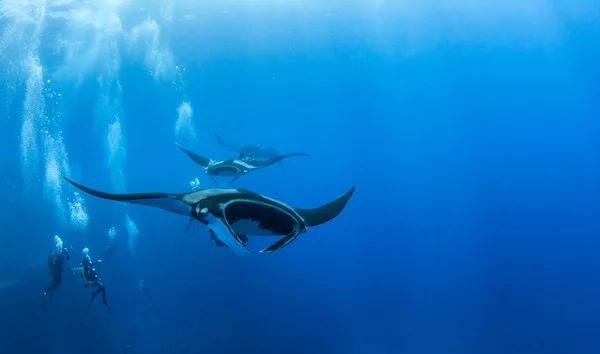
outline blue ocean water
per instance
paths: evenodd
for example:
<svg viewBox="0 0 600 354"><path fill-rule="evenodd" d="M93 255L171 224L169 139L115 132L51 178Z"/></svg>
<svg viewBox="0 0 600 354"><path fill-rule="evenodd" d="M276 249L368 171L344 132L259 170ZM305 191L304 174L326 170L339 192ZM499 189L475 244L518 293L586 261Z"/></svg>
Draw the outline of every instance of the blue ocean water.
<svg viewBox="0 0 600 354"><path fill-rule="evenodd" d="M542 353L597 354L600 350L600 224L598 202L600 198L600 4L595 1L343 1L262 0L248 1L0 0L0 81L2 201L0 208L0 347L1 353L146 353L337 353L341 354L454 353L469 354ZM219 161L238 156L217 142L215 134L234 144L272 147L283 153L306 152L311 157L296 157L239 178L232 186L251 190L298 208L314 208L330 201L356 185L356 191L338 218L311 228L287 247L268 255L257 252L275 239L250 236L251 261L211 242L208 231L197 223L186 232L189 218L152 208L97 199L70 186L62 177L112 193L189 192L196 177L202 188L216 187L211 178L176 147L175 143ZM69 268L78 266L84 246L96 260L110 244L117 252L98 266L115 319L98 299L88 308L91 291ZM46 308L41 307L42 292L51 282L46 259L54 250L54 235L74 246L60 285ZM138 293L141 278L151 292L152 304Z"/></svg>

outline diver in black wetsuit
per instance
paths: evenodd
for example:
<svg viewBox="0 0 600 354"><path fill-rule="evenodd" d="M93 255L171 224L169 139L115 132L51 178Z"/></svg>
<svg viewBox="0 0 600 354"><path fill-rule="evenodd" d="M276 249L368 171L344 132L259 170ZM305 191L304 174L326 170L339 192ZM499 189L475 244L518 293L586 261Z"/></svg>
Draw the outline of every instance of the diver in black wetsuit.
<svg viewBox="0 0 600 354"><path fill-rule="evenodd" d="M106 293L105 288L94 266L103 262L100 260L92 261L89 255L89 248L83 248L84 257L80 265L81 276L84 281L84 287L87 287L91 285L97 288L93 293L89 303L87 307L90 307L98 293L101 293L102 297L102 301L105 306L109 309L112 315L116 317L116 315L108 304L106 300Z"/></svg>
<svg viewBox="0 0 600 354"><path fill-rule="evenodd" d="M73 248L70 246L63 246L63 242L57 234L54 238L56 247L55 251L48 258L48 264L49 272L52 276L52 284L44 291L42 301L42 306L45 307L47 302L48 294L54 291L61 285L62 281L62 274L64 262L66 260L70 260L70 256L68 252Z"/></svg>

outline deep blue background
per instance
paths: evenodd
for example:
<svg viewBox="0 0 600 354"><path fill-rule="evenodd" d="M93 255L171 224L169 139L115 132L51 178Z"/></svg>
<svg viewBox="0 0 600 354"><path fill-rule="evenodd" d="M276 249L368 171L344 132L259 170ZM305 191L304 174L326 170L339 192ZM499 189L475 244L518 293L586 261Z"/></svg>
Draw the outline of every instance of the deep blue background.
<svg viewBox="0 0 600 354"><path fill-rule="evenodd" d="M312 228L285 249L272 254L258 254L249 262L208 242L205 228L184 234L187 219L155 209L121 205L85 197L90 219L87 231L73 230L54 218L54 205L43 198L43 183L26 191L20 169L18 146L26 78L3 77L2 82L16 82L16 90L5 85L0 98L7 100L0 132L3 203L0 209L1 281L17 281L0 290L0 345L3 353L122 353L127 344L131 353L495 353L598 353L600 349L600 239L599 203L600 197L600 46L599 5L581 0L572 4L544 1L488 5L465 2L413 5L356 2L290 3L264 1L242 5L227 1L215 6L176 3L172 22L161 23L161 38L175 56L174 64L187 68L179 83L154 80L141 60L128 52L124 41L119 79L123 89L121 103L127 158L125 170L128 191L184 191L196 175L206 187L211 181L173 145L176 109L183 99L191 101L198 138L185 146L221 160L232 154L215 143L214 132L239 143L261 143L285 152L306 151L313 157L289 159L283 169L276 166L239 179L235 184L301 207L319 206L356 185L356 193L342 214L328 224ZM73 179L105 191L113 188L106 164L106 126L93 121L100 92L96 80L103 66L94 64L79 85L53 77L65 59L47 44L40 53L46 79L53 79L53 90L63 93L63 130ZM116 226L118 255L100 267L110 301L119 318L113 319L99 303L88 311L89 290L67 271L51 308L41 309L40 296L50 279L43 265L57 233L75 246L73 266L85 245L97 256L108 241L107 230ZM135 255L128 253L124 214L136 221L140 233ZM155 300L155 313L137 295L138 279L145 278ZM148 15L133 11L121 17L125 31ZM41 42L51 43L61 24L49 20ZM250 247L256 251L267 241L251 239ZM7 29L11 22L6 16L1 23ZM65 196L73 191L65 184Z"/></svg>

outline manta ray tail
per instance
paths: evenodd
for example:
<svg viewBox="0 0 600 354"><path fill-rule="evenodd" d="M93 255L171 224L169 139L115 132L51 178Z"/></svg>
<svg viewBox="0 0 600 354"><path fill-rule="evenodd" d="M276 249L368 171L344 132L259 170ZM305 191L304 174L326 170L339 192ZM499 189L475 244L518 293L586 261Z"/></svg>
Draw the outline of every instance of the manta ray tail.
<svg viewBox="0 0 600 354"><path fill-rule="evenodd" d="M305 156L309 157L310 155L306 153L292 153L290 154L289 154L277 156L267 160L261 161L254 160L252 163L255 167L260 168L266 167L278 162L280 163L285 159L289 157L296 156Z"/></svg>
<svg viewBox="0 0 600 354"><path fill-rule="evenodd" d="M227 148L233 149L234 150L238 151L242 150L238 147L225 141L216 133L215 132L215 136L218 143L223 146Z"/></svg>
<svg viewBox="0 0 600 354"><path fill-rule="evenodd" d="M211 160L203 156L197 154L187 149L176 143L177 146L190 158L196 163L201 166L205 168L209 166Z"/></svg>
<svg viewBox="0 0 600 354"><path fill-rule="evenodd" d="M298 213L305 221L308 226L316 226L327 222L338 216L342 211L355 191L355 187L352 187L349 191L330 202L317 208L311 209L295 209Z"/></svg>

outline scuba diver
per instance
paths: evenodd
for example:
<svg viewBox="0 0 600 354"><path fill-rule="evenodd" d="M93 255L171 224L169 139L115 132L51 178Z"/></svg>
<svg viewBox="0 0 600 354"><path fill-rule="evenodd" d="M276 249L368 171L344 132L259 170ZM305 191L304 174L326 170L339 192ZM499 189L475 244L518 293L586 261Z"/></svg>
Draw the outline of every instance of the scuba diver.
<svg viewBox="0 0 600 354"><path fill-rule="evenodd" d="M42 301L42 307L45 307L47 302L48 294L54 291L61 285L62 281L62 274L64 262L66 260L70 260L70 256L68 252L73 248L70 246L63 246L63 242L57 234L54 238L55 244L55 250L48 258L48 264L49 272L52 276L52 284L44 291Z"/></svg>
<svg viewBox="0 0 600 354"><path fill-rule="evenodd" d="M147 298L150 304L151 309L153 307L153 303L148 291L147 287L146 287L143 279L141 279L139 285L139 292L140 296Z"/></svg>
<svg viewBox="0 0 600 354"><path fill-rule="evenodd" d="M88 247L83 249L84 256L79 269L82 277L84 281L84 287L87 287L91 285L97 288L92 294L88 307L90 307L98 293L101 293L102 297L102 301L104 305L108 308L113 316L116 317L116 315L108 304L106 300L106 293L105 288L94 266L103 262L100 260L92 261L89 255L89 251Z"/></svg>

